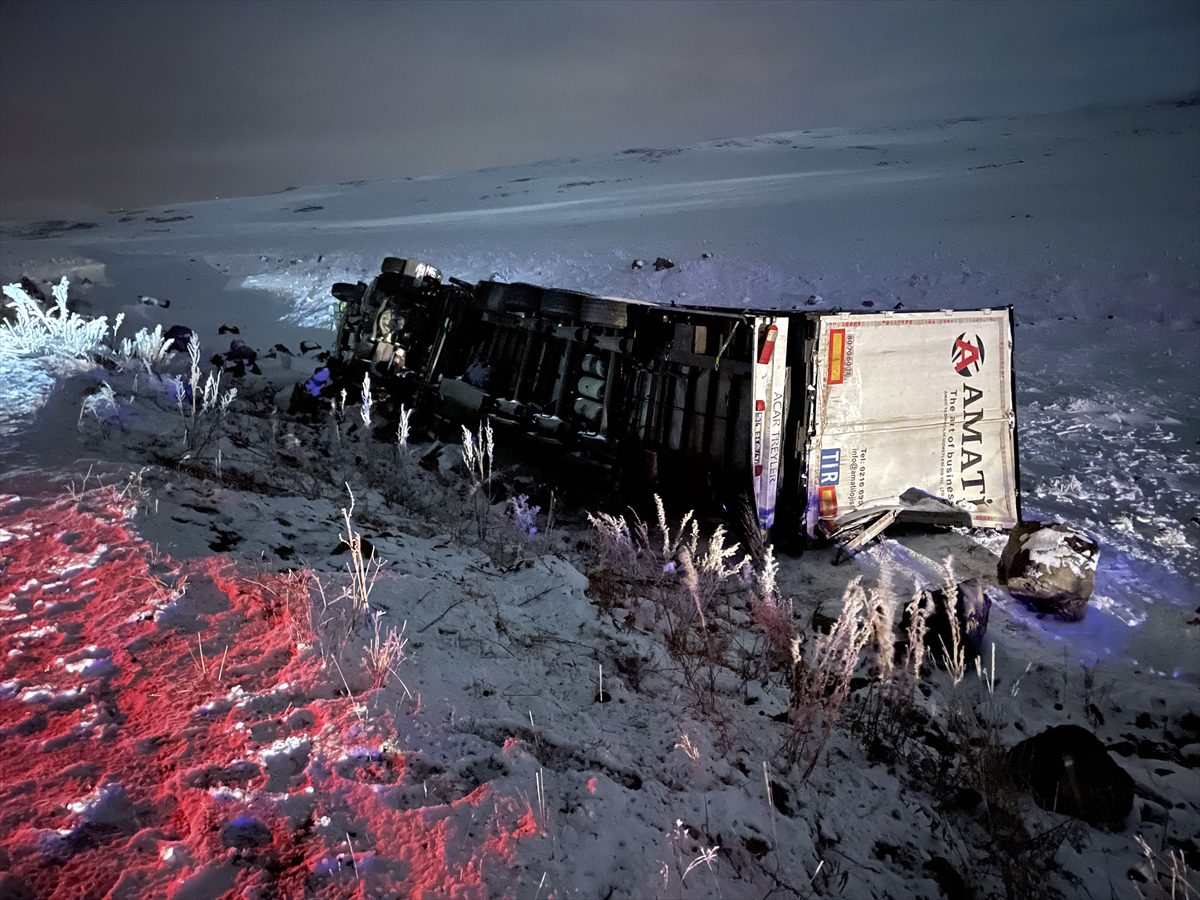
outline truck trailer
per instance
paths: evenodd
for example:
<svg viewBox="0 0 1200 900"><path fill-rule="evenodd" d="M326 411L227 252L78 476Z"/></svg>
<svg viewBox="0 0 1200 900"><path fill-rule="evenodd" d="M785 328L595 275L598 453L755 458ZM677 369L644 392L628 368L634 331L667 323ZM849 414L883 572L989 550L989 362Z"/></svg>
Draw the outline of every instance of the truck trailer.
<svg viewBox="0 0 1200 900"><path fill-rule="evenodd" d="M1020 521L1011 308L919 311L787 311L660 303L490 280L468 283L415 260L388 257L370 283L337 284L337 359L352 372L366 371L386 398L463 422L485 419L510 438L598 479L657 488L674 483L747 505L762 534L782 528L810 539L837 537L899 521L1008 530Z"/></svg>

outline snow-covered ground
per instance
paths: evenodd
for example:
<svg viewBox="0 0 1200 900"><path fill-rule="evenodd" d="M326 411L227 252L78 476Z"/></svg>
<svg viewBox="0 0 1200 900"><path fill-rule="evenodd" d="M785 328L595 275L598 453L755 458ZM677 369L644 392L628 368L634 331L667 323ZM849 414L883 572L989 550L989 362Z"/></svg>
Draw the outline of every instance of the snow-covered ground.
<svg viewBox="0 0 1200 900"><path fill-rule="evenodd" d="M1193 102L1096 109L1025 118L954 120L872 132L830 128L429 178L298 188L271 196L105 213L82 223L6 223L0 253L3 280L69 277L81 312L127 316L122 334L156 324L194 327L206 357L228 348L227 324L260 353L264 375L241 380L219 473L211 450L182 463L180 416L157 378L91 371L70 379L0 352L0 551L2 756L43 754L37 767L4 767L0 820L12 837L0 852L0 887L69 896L72 873L90 872L117 896L326 891L366 895L568 897L955 896L944 866L960 873L979 897L1001 890L976 813L947 811L915 765L874 763L851 734L838 732L809 780L779 757L788 695L778 683L747 679L727 690L717 716L698 712L651 616L635 603L614 620L589 603L580 511L564 510L553 533L484 544L428 504L452 504L464 485L448 451L440 478L408 465L402 487L426 503L397 508L352 462L370 454L361 436L295 427L271 407L316 366L313 354L264 358L273 344L329 343L330 283L369 278L384 255L416 256L466 280L494 276L627 297L777 308L1014 306L1024 515L1060 519L1090 530L1102 543L1096 593L1082 623L1037 617L993 587L992 625L1007 745L1066 721L1092 728L1136 781L1137 801L1123 830L1087 830L1061 845L1045 889L1080 897L1153 897L1154 887L1129 875L1142 858L1134 835L1200 863L1200 419L1194 406L1200 362L1200 107ZM334 579L343 478L357 487L359 523L387 562L371 600L409 639L407 658L385 690L348 700L293 628L233 639L249 618L247 588L301 562ZM933 563L952 553L958 574L993 582L1003 535L959 535L888 540L836 570L821 552L783 561L780 580L803 620L860 573L872 581L886 561L908 578L937 581ZM83 395L107 378L120 402L77 424ZM70 500L89 468L108 484L135 488ZM152 688L170 697L170 714L124 698ZM755 629L736 595L726 613L751 645ZM937 674L927 703L934 720L950 689ZM662 255L678 265L661 273L629 263ZM131 579L146 588L119 594L102 586ZM132 662L144 645L161 673ZM130 628L140 610L156 628ZM227 645L230 668L212 676Z"/></svg>

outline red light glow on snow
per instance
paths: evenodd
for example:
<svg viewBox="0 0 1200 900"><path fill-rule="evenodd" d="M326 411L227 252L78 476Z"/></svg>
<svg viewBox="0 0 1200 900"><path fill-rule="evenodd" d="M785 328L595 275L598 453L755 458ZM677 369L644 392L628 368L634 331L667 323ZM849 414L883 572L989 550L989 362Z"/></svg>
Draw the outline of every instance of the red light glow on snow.
<svg viewBox="0 0 1200 900"><path fill-rule="evenodd" d="M60 898L112 896L211 896L248 891L257 896L485 897L485 868L512 860L518 840L541 833L529 805L498 794L488 783L451 802L422 804L405 780L406 757L382 746L395 724L386 712L361 718L367 697L346 698L312 646L306 575L245 576L221 556L183 563L161 558L132 530L131 511L114 493L105 491L43 505L0 496L0 792L0 874L0 894Z"/></svg>

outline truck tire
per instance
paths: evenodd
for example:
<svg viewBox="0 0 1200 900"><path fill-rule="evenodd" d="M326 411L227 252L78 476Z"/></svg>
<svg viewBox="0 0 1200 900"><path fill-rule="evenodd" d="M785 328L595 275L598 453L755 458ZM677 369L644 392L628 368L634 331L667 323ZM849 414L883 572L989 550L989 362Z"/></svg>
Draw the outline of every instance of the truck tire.
<svg viewBox="0 0 1200 900"><path fill-rule="evenodd" d="M380 269L384 273L390 273L403 274L407 260L398 257L388 256L382 261Z"/></svg>
<svg viewBox="0 0 1200 900"><path fill-rule="evenodd" d="M356 303L360 302L365 293L367 286L361 282L354 284L341 282L333 283L331 290L332 296L339 301L347 303Z"/></svg>

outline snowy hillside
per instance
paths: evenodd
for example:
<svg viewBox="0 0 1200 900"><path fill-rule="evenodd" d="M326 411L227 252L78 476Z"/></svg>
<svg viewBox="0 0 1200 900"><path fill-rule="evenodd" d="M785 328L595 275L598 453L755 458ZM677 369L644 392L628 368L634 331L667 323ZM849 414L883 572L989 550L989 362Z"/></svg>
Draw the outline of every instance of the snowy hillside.
<svg viewBox="0 0 1200 900"><path fill-rule="evenodd" d="M274 195L103 213L83 222L4 223L0 267L5 284L27 276L44 289L65 274L79 313L125 317L119 337L156 325L192 327L206 361L236 338L258 349L262 373L235 380L227 432L202 445L181 401L188 355L136 372L31 359L0 344L0 644L0 758L40 758L32 768L0 764L0 894L73 897L70 880L121 896L321 895L514 897L1031 896L1015 870L1045 865L1047 895L1148 898L1161 888L1134 836L1144 836L1166 873L1172 854L1200 866L1200 420L1195 401L1200 361L1200 107L1194 99L1021 118L950 120L870 132L842 128L791 132L428 178L294 188ZM1102 545L1095 595L1081 623L1032 614L993 584L1004 535L962 534L887 539L842 568L821 551L782 560L778 583L805 624L855 578L936 587L947 555L959 576L983 578L993 603L982 675L953 688L942 671L926 677L898 753L882 761L848 725L835 730L811 774L786 760L788 689L769 669L745 582L717 601L731 659L706 695L675 656L651 596L598 599L583 498L551 524L536 473L506 458L498 478L541 504L538 534L516 533L502 503L480 515L455 447L429 472L416 464L421 448L372 447L349 407L340 425L291 423L279 405L319 363L301 341L331 346L331 283L370 279L384 255L414 256L468 281L491 277L656 301L773 308L954 308L1014 305L1024 516L1072 522ZM1022 827L1050 849L1020 857L991 814L964 798L950 712L965 694L987 710L1004 747L1068 722L1092 729L1134 781L1136 799L1128 820L1105 830L1034 809ZM391 675L361 667L352 650L373 635L366 616L349 644L330 651L315 624L291 606L299 564L340 586L345 481L357 491L357 523L385 562L369 602L409 643ZM665 272L630 265L660 255L677 263ZM170 699L163 709L139 698L150 690Z"/></svg>

